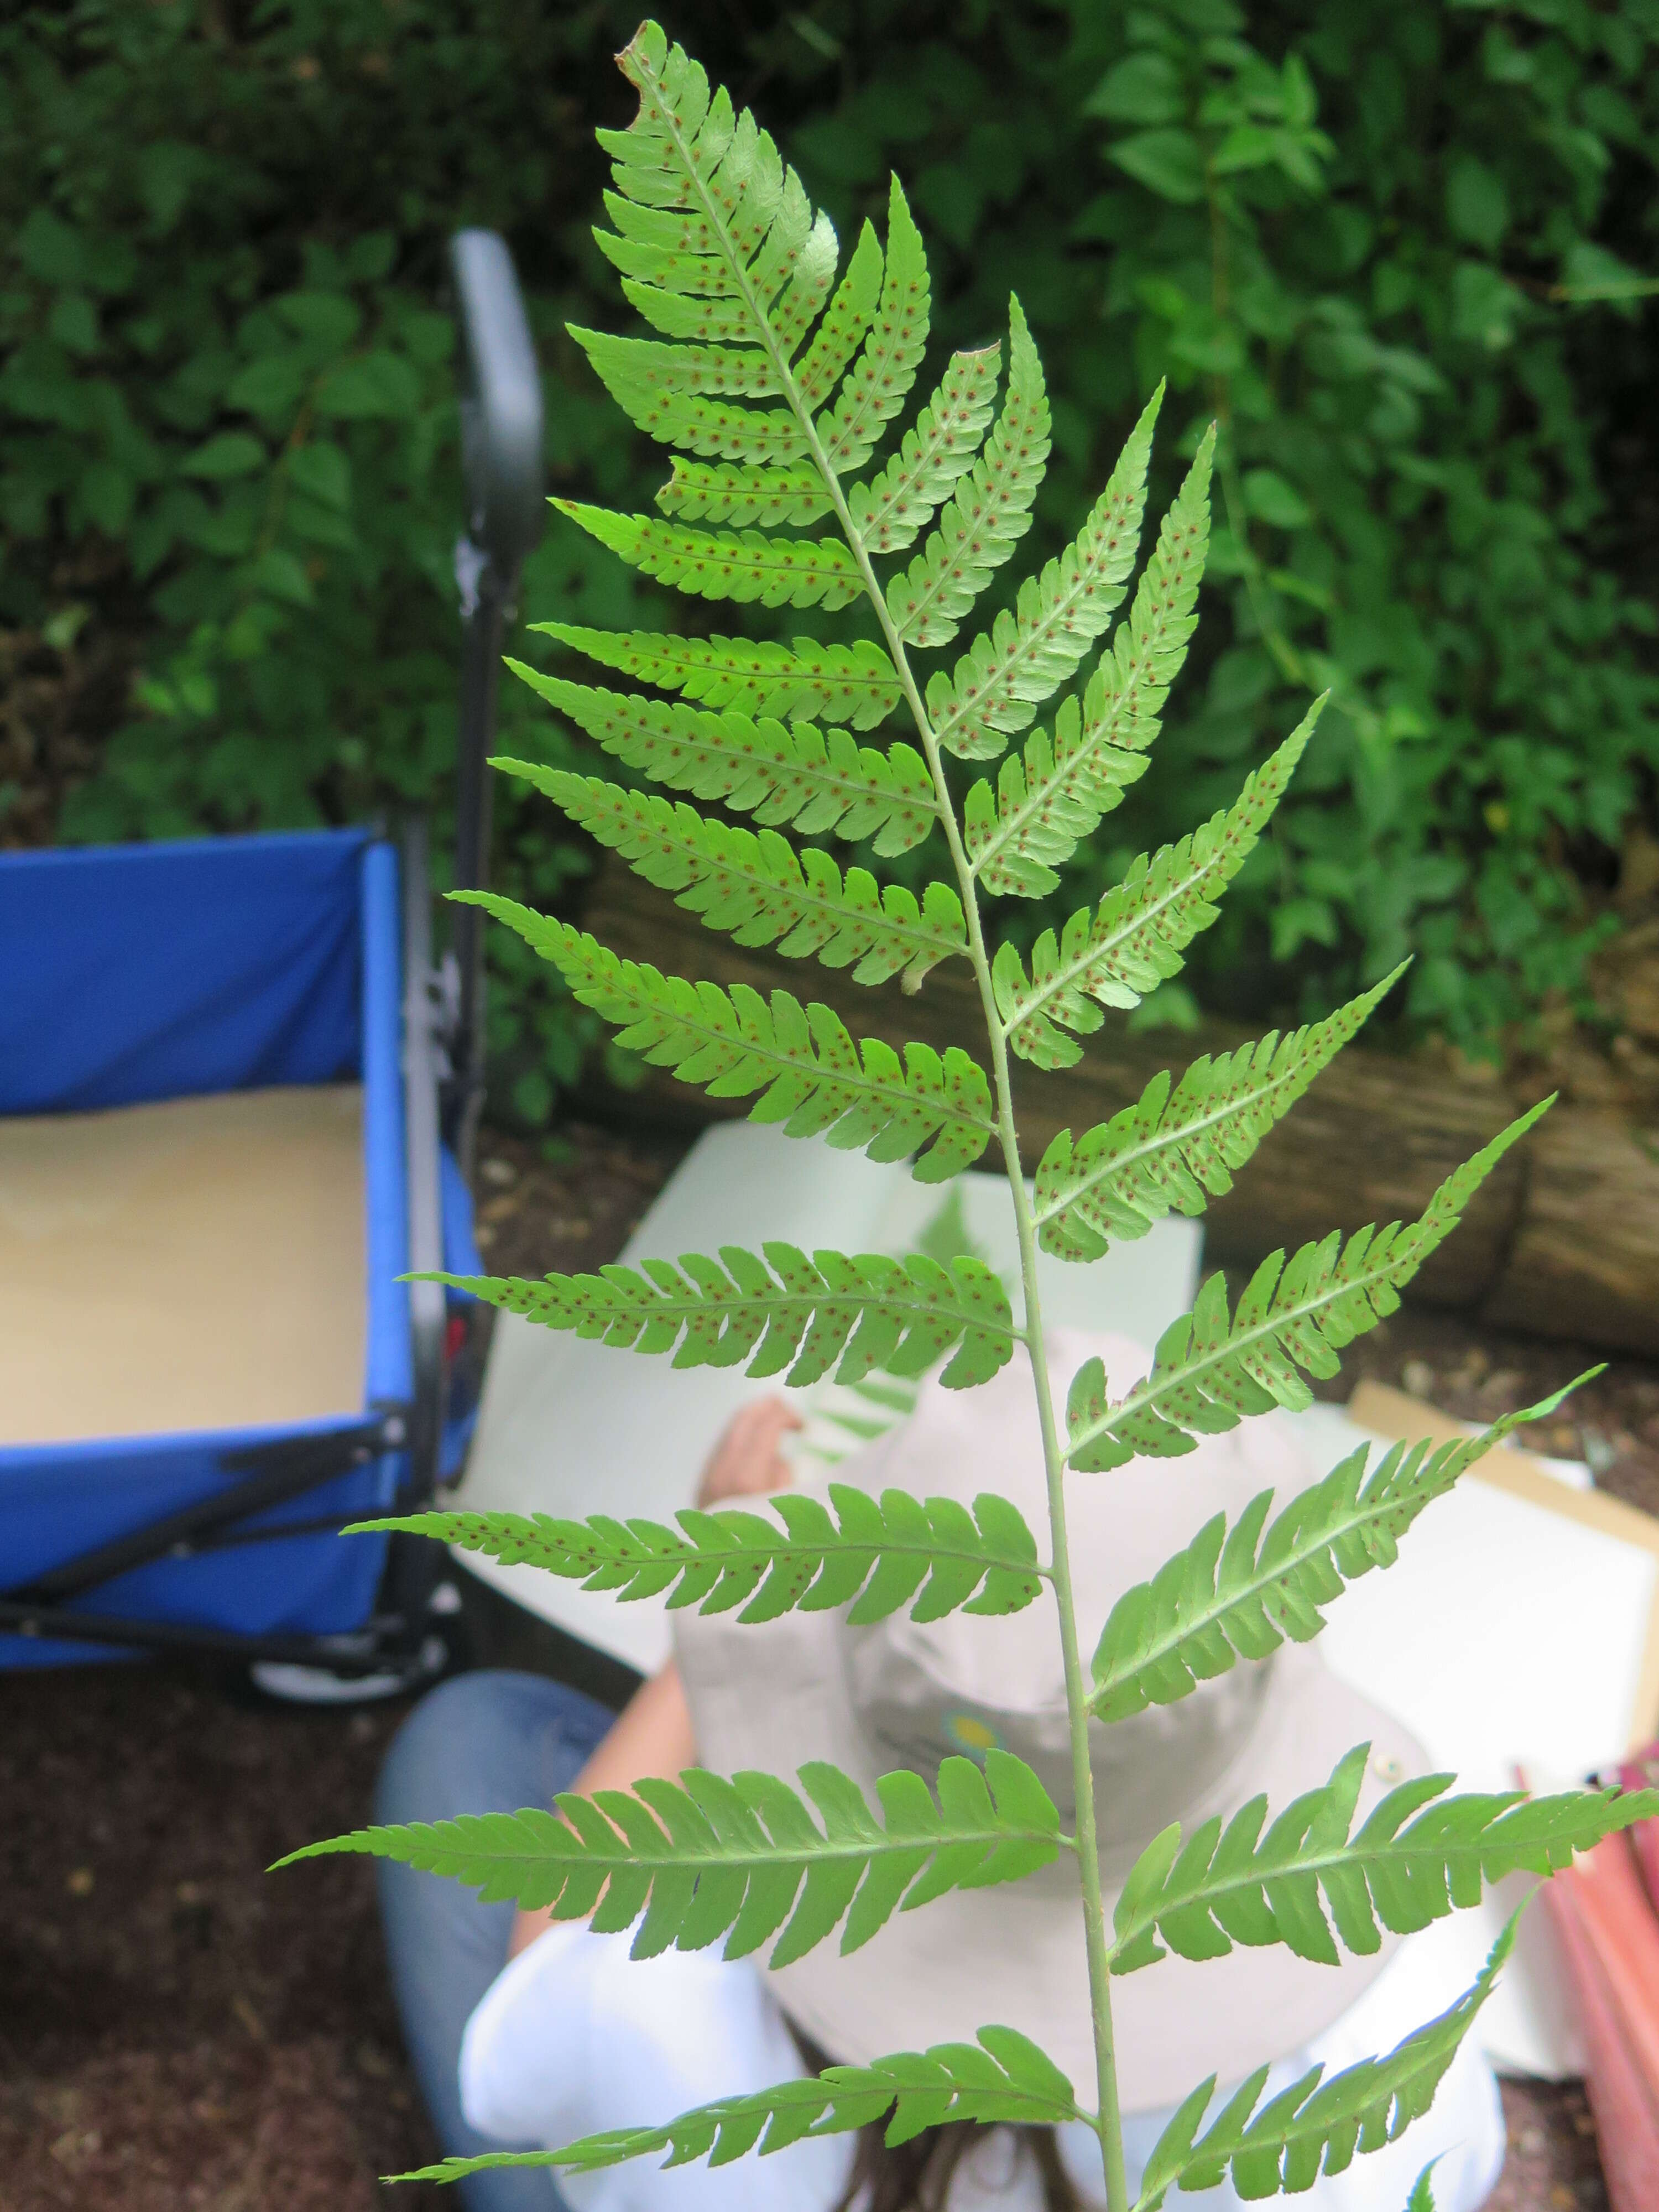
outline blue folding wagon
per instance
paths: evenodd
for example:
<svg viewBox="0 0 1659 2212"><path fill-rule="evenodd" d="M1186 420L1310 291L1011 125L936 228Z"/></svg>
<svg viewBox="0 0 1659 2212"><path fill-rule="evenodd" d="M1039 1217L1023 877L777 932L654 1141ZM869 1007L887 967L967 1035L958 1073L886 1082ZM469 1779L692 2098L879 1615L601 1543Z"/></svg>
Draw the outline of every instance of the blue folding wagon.
<svg viewBox="0 0 1659 2212"><path fill-rule="evenodd" d="M416 1539L337 1540L343 1524L418 1504L459 1469L470 1421L465 1310L409 1270L476 1270L466 1177L482 1092L482 957L475 912L462 908L442 967L433 966L423 836L415 824L397 842L368 828L0 855L0 1666L40 1665L148 1650L190 1650L252 1663L271 1686L398 1685L434 1670L444 1653L432 1600L444 1555ZM489 234L462 234L453 253L469 375L463 413L471 516L456 561L465 619L456 879L481 885L489 842L486 756L504 614L539 517L540 393L529 336L505 246Z"/></svg>

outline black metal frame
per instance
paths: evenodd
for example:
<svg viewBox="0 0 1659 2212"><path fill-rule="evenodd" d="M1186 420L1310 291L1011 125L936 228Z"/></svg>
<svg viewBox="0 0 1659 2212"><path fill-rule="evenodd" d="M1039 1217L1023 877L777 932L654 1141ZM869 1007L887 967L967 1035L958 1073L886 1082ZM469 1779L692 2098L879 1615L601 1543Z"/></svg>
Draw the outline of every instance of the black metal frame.
<svg viewBox="0 0 1659 2212"><path fill-rule="evenodd" d="M248 1529L247 1519L313 1491L381 1454L407 1451L410 1472L395 1502L404 1511L429 1500L437 1486L446 1410L448 1311L441 1284L410 1284L413 1388L410 1404L384 1407L362 1423L321 1435L283 1438L223 1455L228 1486L143 1528L96 1546L0 1596L0 1632L253 1662L289 1662L352 1676L419 1668L427 1607L446 1555L427 1540L393 1536L376 1612L360 1629L341 1633L254 1635L193 1624L126 1619L77 1609L76 1601L125 1572L165 1559L345 1527L359 1512ZM487 883L490 818L488 753L495 720L496 669L523 560L539 535L542 519L542 398L534 349L507 247L495 234L469 230L452 240L452 262L465 355L462 419L469 528L455 550L464 633L458 775L455 886L483 890ZM425 824L409 823L402 836L404 992L402 1030L410 1271L416 1274L442 1268L441 1144L451 1145L470 1183L484 1086L483 915L471 906L453 908L448 958L434 966Z"/></svg>

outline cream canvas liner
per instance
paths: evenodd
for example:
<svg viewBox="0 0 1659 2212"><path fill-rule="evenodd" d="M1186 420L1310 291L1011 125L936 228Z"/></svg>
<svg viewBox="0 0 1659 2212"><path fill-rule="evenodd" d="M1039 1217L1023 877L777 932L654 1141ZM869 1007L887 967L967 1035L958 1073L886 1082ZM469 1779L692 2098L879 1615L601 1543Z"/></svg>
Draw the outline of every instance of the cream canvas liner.
<svg viewBox="0 0 1659 2212"><path fill-rule="evenodd" d="M87 1114L0 1119L0 1444L269 1425L356 1412L363 1389L366 1306L361 1091L355 1085L233 1092Z"/></svg>

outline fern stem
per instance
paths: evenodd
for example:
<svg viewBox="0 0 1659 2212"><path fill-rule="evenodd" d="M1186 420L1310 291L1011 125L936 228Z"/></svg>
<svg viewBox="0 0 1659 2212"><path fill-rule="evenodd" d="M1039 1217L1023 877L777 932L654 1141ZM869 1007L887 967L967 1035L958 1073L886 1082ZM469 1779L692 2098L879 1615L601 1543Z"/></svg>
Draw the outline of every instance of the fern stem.
<svg viewBox="0 0 1659 2212"><path fill-rule="evenodd" d="M721 211L700 175L672 115L667 118L708 220L714 229L772 363L781 394L800 427L883 633L928 766L967 922L969 957L979 988L991 1052L999 1135L1012 1199L1021 1268L1024 1333L1031 1361L1043 1450L1053 1558L1051 1570L1060 1631L1076 1802L1076 1847L1081 1881L1099 2102L1095 2124L1101 2142L1108 2212L1130 2212L1116 2074L1109 1961L1088 1741L1090 1706L1076 1625L1064 1498L1064 1456L1054 1419L1036 1275L1037 1246L1019 1158L1006 1042L997 1008L972 867L964 847L945 778L941 750L896 624L835 469Z"/></svg>

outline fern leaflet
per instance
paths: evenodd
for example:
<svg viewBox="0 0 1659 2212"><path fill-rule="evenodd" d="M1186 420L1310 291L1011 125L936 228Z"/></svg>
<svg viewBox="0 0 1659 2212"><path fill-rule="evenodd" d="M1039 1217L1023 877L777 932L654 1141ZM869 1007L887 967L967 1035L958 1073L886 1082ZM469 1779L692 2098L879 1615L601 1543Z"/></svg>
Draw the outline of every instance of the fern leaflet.
<svg viewBox="0 0 1659 2212"><path fill-rule="evenodd" d="M510 659L506 665L586 730L609 752L654 780L725 804L767 824L787 823L807 834L835 830L848 839L872 837L878 854L896 854L921 842L938 818L937 804L924 760L912 748L896 743L883 754L836 729L826 737L809 723L787 728L770 717L756 721L730 710L723 714L562 684ZM494 759L490 765L549 792L555 771L538 764Z"/></svg>
<svg viewBox="0 0 1659 2212"><path fill-rule="evenodd" d="M1551 1415L1576 1382L1538 1404L1505 1417L1483 1433L1431 1449L1427 1443L1392 1446L1367 1479L1367 1449L1360 1447L1323 1479L1297 1494L1262 1534L1274 1492L1265 1490L1252 1499L1230 1530L1223 1516L1215 1516L1149 1581L1131 1587L1115 1602L1093 1656L1091 1708L1102 1722L1116 1722L1155 1704L1172 1704L1241 1661L1263 1660L1287 1638L1308 1642L1324 1628L1323 1612L1351 1581L1395 1560L1400 1540L1429 1504L1449 1492L1465 1472L1516 1426Z"/></svg>
<svg viewBox="0 0 1659 2212"><path fill-rule="evenodd" d="M835 406L817 425L826 461L838 477L854 474L866 464L886 423L899 410L913 384L925 349L930 315L930 285L924 247L896 176L890 183L885 270L873 327L845 378Z"/></svg>
<svg viewBox="0 0 1659 2212"><path fill-rule="evenodd" d="M1480 1901L1486 1887L1518 1870L1547 1876L1607 1836L1659 1811L1659 1792L1581 1790L1536 1799L1519 1791L1445 1796L1455 1778L1443 1772L1419 1778L1389 1792L1359 1828L1350 1833L1371 1748L1364 1743L1344 1755L1328 1784L1296 1798L1262 1835L1267 1799L1254 1797L1224 1826L1218 1814L1201 1823L1184 1842L1178 1824L1165 1830L1136 1860L1114 1911L1113 1972L1121 1975L1154 1963L1171 1950L1189 1960L1225 1956L1235 1946L1283 1944L1301 1958L1329 1965L1340 1964L1339 1945L1353 1954L1371 1955L1381 1948L1380 1927L1404 1935Z"/></svg>
<svg viewBox="0 0 1659 2212"><path fill-rule="evenodd" d="M799 637L789 647L775 642L718 636L702 639L647 634L605 632L551 621L529 626L612 668L716 708L738 707L755 714L807 717L863 730L877 726L900 699L898 679L884 649L867 640L841 646Z"/></svg>
<svg viewBox="0 0 1659 2212"><path fill-rule="evenodd" d="M870 483L854 483L848 495L848 511L861 542L871 554L894 554L909 545L975 459L992 413L1000 358L1000 345L994 344L976 351L953 355L942 382L902 441L900 452Z"/></svg>
<svg viewBox="0 0 1659 2212"><path fill-rule="evenodd" d="M940 1379L946 1388L967 1388L988 1380L1005 1364L1018 1338L1000 1278L981 1261L963 1254L946 1265L917 1253L902 1260L819 1249L810 1257L791 1244L773 1240L757 1255L738 1247L722 1247L719 1262L702 1254L642 1261L638 1269L611 1262L595 1274L526 1279L433 1277L543 1326L653 1355L674 1351L676 1367L738 1367L757 1379L781 1374L792 1387L807 1387L834 1370L838 1382L854 1383L875 1370L914 1377L951 1353Z"/></svg>
<svg viewBox="0 0 1659 2212"><path fill-rule="evenodd" d="M1135 427L1097 504L1071 545L1020 586L1015 612L1000 612L988 635L982 634L971 643L948 677L940 672L928 683L927 704L937 738L947 750L969 758L993 756L1004 749L1003 736L1028 726L1036 706L1072 675L1121 602L1133 569L1143 515L1152 432L1164 389L1160 384Z"/></svg>
<svg viewBox="0 0 1659 2212"><path fill-rule="evenodd" d="M724 1936L726 1959L749 1955L776 1935L768 1964L775 1969L804 1955L842 1923L842 1953L860 1948L900 1909L911 1910L951 1891L1014 1881L1053 1861L1069 1843L1038 1777L1012 1754L992 1749L981 1767L966 1758L948 1757L939 1767L936 1796L917 1774L902 1768L876 1780L879 1819L854 1781L828 1762L807 1762L799 1777L823 1824L781 1778L749 1771L729 1778L691 1768L676 1782L643 1777L630 1792L560 1793L556 1813L536 1808L358 1831L294 1851L278 1865L332 1853L364 1853L448 1876L477 1890L484 1903L512 1899L562 1920L589 1917L596 1932L618 1933L644 1916L631 1948L634 1958L707 1948Z"/></svg>
<svg viewBox="0 0 1659 2212"><path fill-rule="evenodd" d="M814 957L830 968L852 966L855 981L871 985L902 974L905 988L913 992L939 960L967 952L966 925L957 895L941 882L926 885L920 907L912 891L901 885L880 886L866 869L850 867L844 879L836 861L817 848L797 849L773 829L755 832L702 816L688 805L560 770L550 770L535 780L581 829L623 857L653 885L677 893L678 903L745 946L775 945L787 957Z"/></svg>
<svg viewBox="0 0 1659 2212"><path fill-rule="evenodd" d="M951 2044L881 2058L865 2067L831 2065L817 2075L698 2107L657 2128L619 2130L585 2139L562 2150L453 2157L398 2179L447 2181L498 2167L561 2166L571 2172L592 2172L634 2158L667 2151L666 2166L706 2158L712 2167L728 2164L753 2150L763 2156L806 2137L857 2130L891 2115L884 2134L890 2146L907 2142L927 2128L952 2121L1048 2127L1089 2117L1078 2108L1070 2082L1032 2042L1009 2027L979 2028L976 2045Z"/></svg>
<svg viewBox="0 0 1659 2212"><path fill-rule="evenodd" d="M884 594L895 629L907 642L923 647L943 644L956 634L960 620L1030 526L1030 511L1049 451L1049 412L1041 365L1017 299L1011 303L1010 375L1003 407L981 456L940 515L938 525L902 577L890 581Z"/></svg>
<svg viewBox="0 0 1659 2212"><path fill-rule="evenodd" d="M1037 1170L1033 1212L1040 1243L1049 1253L1076 1261L1100 1257L1112 1239L1136 1239L1173 1209L1193 1216L1203 1212L1207 1195L1222 1195L1232 1188L1231 1171L1245 1164L1271 1127L1292 1107L1404 972L1404 963L1392 975L1323 1020L1280 1036L1275 1032L1229 1053L1200 1058L1188 1067L1172 1093L1167 1071L1152 1077L1139 1101L1075 1140L1063 1130L1050 1143Z"/></svg>
<svg viewBox="0 0 1659 2212"><path fill-rule="evenodd" d="M979 1066L955 1047L940 1054L917 1042L905 1045L903 1060L879 1038L854 1042L832 1009L775 989L769 1000L742 983L725 991L711 982L665 976L652 966L623 960L574 927L492 893L451 893L459 902L478 904L515 930L562 975L574 996L618 1027L617 1044L723 1098L762 1093L749 1118L780 1123L791 1136L823 1134L836 1149L862 1150L877 1161L901 1160L924 1146L911 1170L921 1182L946 1181L981 1156L995 1127L988 1080Z"/></svg>
<svg viewBox="0 0 1659 2212"><path fill-rule="evenodd" d="M1362 2061L1327 2079L1317 2066L1255 2110L1271 2069L1264 2065L1249 2077L1200 2138L1197 2134L1216 2088L1213 2076L1190 2094L1168 2124L1146 2165L1133 2212L1158 2212L1170 2188L1195 2192L1218 2186L1231 2170L1234 2189L1244 2200L1306 2191L1320 2175L1334 2176L1346 2170L1356 2154L1381 2149L1428 2110L1435 2093L1513 1948L1516 1919L1512 1918L1492 1947L1478 1980L1449 2010L1407 2037L1388 2055Z"/></svg>
<svg viewBox="0 0 1659 2212"><path fill-rule="evenodd" d="M808 350L793 372L797 395L808 409L820 404L840 379L874 319L882 289L884 264L882 252L872 226L866 220L831 305Z"/></svg>
<svg viewBox="0 0 1659 2212"><path fill-rule="evenodd" d="M827 489L814 465L732 467L705 462L688 462L677 455L670 481L655 494L658 507L665 514L685 521L706 520L738 526L770 527L781 524L804 525L821 520L832 507Z"/></svg>
<svg viewBox="0 0 1659 2212"><path fill-rule="evenodd" d="M1056 1024L1088 1035L1101 1026L1101 1006L1132 1007L1159 982L1179 972L1186 945L1218 917L1215 902L1252 851L1280 798L1322 710L1322 699L1262 767L1251 774L1234 805L1177 842L1137 860L1092 914L1087 908L1070 916L1059 937L1046 929L1031 950L1030 976L1016 946L1006 941L998 948L993 967L994 994L1009 1044L1021 1056L1048 1068L1073 1065L1082 1051Z"/></svg>
<svg viewBox="0 0 1659 2212"><path fill-rule="evenodd" d="M347 1532L406 1530L514 1564L526 1563L625 1601L665 1595L670 1609L690 1607L707 1615L742 1608L743 1623L770 1621L790 1610L830 1610L855 1601L847 1618L854 1626L883 1619L908 1604L911 1620L928 1623L957 1611L999 1616L1023 1609L1040 1594L1042 1578L1031 1533L1012 1504L988 1492L975 1500L974 1514L954 1500L890 1488L877 1498L861 1489L832 1482L829 1505L807 1492L785 1493L767 1502L775 1522L753 1511L683 1510L676 1529L649 1520L596 1516L585 1522L501 1513L437 1511L365 1522Z"/></svg>
<svg viewBox="0 0 1659 2212"><path fill-rule="evenodd" d="M1214 434L1207 433L1181 490L1162 525L1157 545L1136 589L1126 631L1121 628L1089 682L1081 713L1074 697L1061 703L1052 743L1041 731L1002 763L994 795L988 781L971 787L963 806L964 838L977 880L989 894L1039 896L1058 887L1057 870L1145 770L1167 692L1180 667L1196 620L1194 609L1209 538L1208 484Z"/></svg>
<svg viewBox="0 0 1659 2212"><path fill-rule="evenodd" d="M799 540L773 538L755 531L708 532L556 498L551 503L629 564L691 595L777 605L842 607L860 594L862 585L849 550L841 539Z"/></svg>
<svg viewBox="0 0 1659 2212"><path fill-rule="evenodd" d="M1302 1408L1313 1401L1299 1369L1324 1378L1338 1371L1340 1349L1398 1308L1400 1290L1450 1231L1485 1176L1553 1103L1547 1098L1518 1118L1442 1183L1417 1223L1360 1229L1344 1243L1340 1233L1300 1249L1286 1265L1282 1251L1270 1255L1256 1271L1230 1317L1223 1275L1207 1279L1191 1313L1179 1317L1160 1339L1152 1374L1115 1405L1108 1400L1102 1362L1091 1359L1074 1376L1068 1396L1068 1463L1081 1470L1100 1471L1121 1466L1137 1455L1171 1457L1196 1449L1190 1432L1218 1433L1277 1404Z"/></svg>

